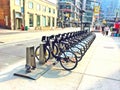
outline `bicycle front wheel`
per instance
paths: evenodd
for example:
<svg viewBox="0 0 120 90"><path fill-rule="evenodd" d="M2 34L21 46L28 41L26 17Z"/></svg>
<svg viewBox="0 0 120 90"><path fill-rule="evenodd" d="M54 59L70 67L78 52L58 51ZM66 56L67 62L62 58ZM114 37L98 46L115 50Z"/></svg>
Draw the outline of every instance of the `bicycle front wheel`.
<svg viewBox="0 0 120 90"><path fill-rule="evenodd" d="M77 64L78 64L77 57L73 52L66 50L68 51L63 52L60 56L61 58L60 63L62 67L66 70L74 70L72 69L76 68Z"/></svg>
<svg viewBox="0 0 120 90"><path fill-rule="evenodd" d="M44 51L44 55L45 61L46 63L50 58L50 52L48 48L46 47ZM38 59L36 60L40 60L40 46L38 46L35 50L35 57Z"/></svg>

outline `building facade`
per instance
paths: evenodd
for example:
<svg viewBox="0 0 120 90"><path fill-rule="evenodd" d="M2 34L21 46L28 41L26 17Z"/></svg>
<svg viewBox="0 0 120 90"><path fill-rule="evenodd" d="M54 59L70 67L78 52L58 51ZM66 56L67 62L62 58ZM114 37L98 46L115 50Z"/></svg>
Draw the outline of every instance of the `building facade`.
<svg viewBox="0 0 120 90"><path fill-rule="evenodd" d="M10 17L11 19L10 14L10 3L9 5L10 1L11 0L0 0L0 27L9 28L10 28L11 24Z"/></svg>
<svg viewBox="0 0 120 90"><path fill-rule="evenodd" d="M81 13L83 2L83 0L58 0L58 22L57 23L59 27L64 27L62 26L66 27L75 26L79 26L81 21L80 19Z"/></svg>
<svg viewBox="0 0 120 90"><path fill-rule="evenodd" d="M85 7L85 12L83 16L83 22L92 22L93 14L93 7L91 3L93 3L89 0L86 0L85 6L84 9Z"/></svg>
<svg viewBox="0 0 120 90"><path fill-rule="evenodd" d="M22 25L23 26L30 29L43 29L47 27L47 29L55 28L56 27L57 13L57 5L46 0L0 0L0 1L2 5L0 5L1 6L3 6L1 7L0 6L0 10L3 10L3 14L4 12L2 19L4 21L1 21L0 24L2 27L6 28L6 26L9 28L14 30L19 29L20 29ZM7 13L8 11L7 15L5 14L6 10L6 9L1 8L3 7L4 7L7 8ZM4 6L5 2L7 5L7 7ZM1 23L2 22L4 22L4 24Z"/></svg>

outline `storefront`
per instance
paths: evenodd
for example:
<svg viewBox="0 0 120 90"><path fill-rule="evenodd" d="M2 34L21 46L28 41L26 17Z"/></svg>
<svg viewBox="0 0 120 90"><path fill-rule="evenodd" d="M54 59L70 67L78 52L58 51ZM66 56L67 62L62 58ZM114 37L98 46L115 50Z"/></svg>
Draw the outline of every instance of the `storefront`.
<svg viewBox="0 0 120 90"><path fill-rule="evenodd" d="M14 30L22 29L21 28L22 22L22 16L21 12L17 12L14 10L13 14L14 12Z"/></svg>

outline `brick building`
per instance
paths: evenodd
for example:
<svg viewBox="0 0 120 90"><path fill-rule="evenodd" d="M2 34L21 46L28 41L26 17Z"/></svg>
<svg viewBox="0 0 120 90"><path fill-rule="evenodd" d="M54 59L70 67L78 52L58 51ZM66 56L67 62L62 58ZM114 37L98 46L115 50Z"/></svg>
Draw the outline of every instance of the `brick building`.
<svg viewBox="0 0 120 90"><path fill-rule="evenodd" d="M10 13L10 0L0 0L0 27L6 28L10 28L11 25L10 16L11 18Z"/></svg>
<svg viewBox="0 0 120 90"><path fill-rule="evenodd" d="M21 25L25 26L23 27L28 27L30 29L37 29L35 28L40 27L39 29L42 29L47 27L48 28L49 26L49 29L55 27L56 27L57 11L57 5L46 0L0 0L0 27L7 28L14 30L21 29Z"/></svg>

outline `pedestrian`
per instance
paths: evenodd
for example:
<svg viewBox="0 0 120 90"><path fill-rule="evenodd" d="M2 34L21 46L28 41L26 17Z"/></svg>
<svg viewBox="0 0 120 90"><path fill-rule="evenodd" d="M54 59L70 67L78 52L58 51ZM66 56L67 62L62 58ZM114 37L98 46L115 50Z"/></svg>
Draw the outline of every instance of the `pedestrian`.
<svg viewBox="0 0 120 90"><path fill-rule="evenodd" d="M110 29L107 25L104 29L105 33L105 35L108 35L108 33Z"/></svg>
<svg viewBox="0 0 120 90"><path fill-rule="evenodd" d="M102 32L103 36L105 33L104 29L105 27L103 24L102 28Z"/></svg>

